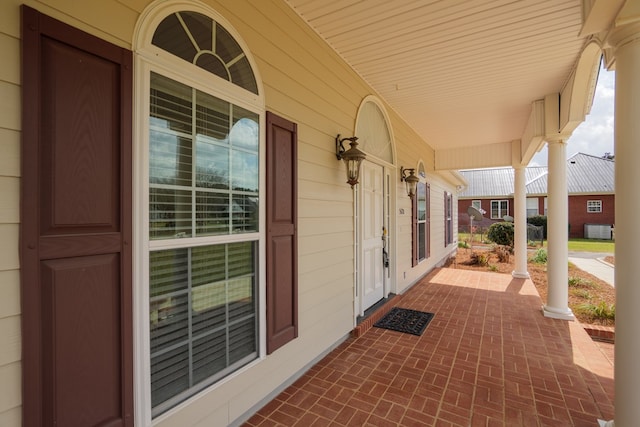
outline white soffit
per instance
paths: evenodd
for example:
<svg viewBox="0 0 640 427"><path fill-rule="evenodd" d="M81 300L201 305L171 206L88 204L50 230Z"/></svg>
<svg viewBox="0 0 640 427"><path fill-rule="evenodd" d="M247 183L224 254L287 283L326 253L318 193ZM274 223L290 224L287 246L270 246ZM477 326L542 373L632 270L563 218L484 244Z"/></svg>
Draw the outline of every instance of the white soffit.
<svg viewBox="0 0 640 427"><path fill-rule="evenodd" d="M586 41L578 36L582 23L581 0L526 0L518 1L496 0L442 1L408 0L286 0L289 5L435 149L476 146L520 139L524 132L533 102L551 93L559 93L569 76Z"/></svg>

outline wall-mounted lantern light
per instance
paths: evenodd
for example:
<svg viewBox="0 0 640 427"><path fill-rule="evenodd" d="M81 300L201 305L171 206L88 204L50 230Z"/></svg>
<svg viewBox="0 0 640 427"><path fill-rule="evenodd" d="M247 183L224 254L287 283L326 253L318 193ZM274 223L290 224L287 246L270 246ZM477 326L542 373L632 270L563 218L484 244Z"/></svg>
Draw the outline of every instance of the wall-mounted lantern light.
<svg viewBox="0 0 640 427"><path fill-rule="evenodd" d="M419 182L419 178L415 174L415 168L410 168L404 169L406 168L401 167L401 181L405 181L406 189L408 195L412 200L416 193L417 183Z"/></svg>
<svg viewBox="0 0 640 427"><path fill-rule="evenodd" d="M339 133L336 138L336 155L338 160L344 160L346 166L347 182L352 187L359 182L360 167L362 162L366 157L365 153L358 149L357 137L341 138ZM344 141L350 141L350 147L347 151L343 145Z"/></svg>

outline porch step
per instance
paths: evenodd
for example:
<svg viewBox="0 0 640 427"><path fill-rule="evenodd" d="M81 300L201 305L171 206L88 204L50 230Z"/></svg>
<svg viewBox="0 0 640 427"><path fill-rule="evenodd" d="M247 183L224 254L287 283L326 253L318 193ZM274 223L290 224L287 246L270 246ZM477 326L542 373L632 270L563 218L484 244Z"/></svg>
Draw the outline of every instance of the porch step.
<svg viewBox="0 0 640 427"><path fill-rule="evenodd" d="M355 338L359 337L371 328L376 322L390 311L393 307L397 306L402 299L403 295L394 295L372 314L365 319L356 326L351 332L351 336Z"/></svg>
<svg viewBox="0 0 640 427"><path fill-rule="evenodd" d="M596 341L601 341L605 342L614 343L615 341L615 328L606 326L594 325L583 325L582 326L591 338Z"/></svg>

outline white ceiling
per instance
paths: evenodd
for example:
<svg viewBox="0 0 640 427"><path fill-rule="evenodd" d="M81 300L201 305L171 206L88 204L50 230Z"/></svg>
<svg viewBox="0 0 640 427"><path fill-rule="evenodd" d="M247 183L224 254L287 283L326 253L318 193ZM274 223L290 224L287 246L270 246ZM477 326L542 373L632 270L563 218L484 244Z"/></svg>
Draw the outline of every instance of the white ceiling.
<svg viewBox="0 0 640 427"><path fill-rule="evenodd" d="M439 149L507 142L521 138L531 111L531 103L551 93L558 93L566 82L584 44L584 39L579 38L582 12L580 0L312 0L285 0L322 37L435 149Z"/></svg>

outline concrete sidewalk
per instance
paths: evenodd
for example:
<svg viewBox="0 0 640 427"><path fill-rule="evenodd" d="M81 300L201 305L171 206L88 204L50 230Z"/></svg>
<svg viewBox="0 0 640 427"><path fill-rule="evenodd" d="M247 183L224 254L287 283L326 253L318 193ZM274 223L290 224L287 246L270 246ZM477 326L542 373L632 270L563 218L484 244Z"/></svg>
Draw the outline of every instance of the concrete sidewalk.
<svg viewBox="0 0 640 427"><path fill-rule="evenodd" d="M595 258L576 256L570 256L568 260L582 270L590 274L591 274L613 286L614 286L614 267L610 264L605 262L603 257Z"/></svg>

